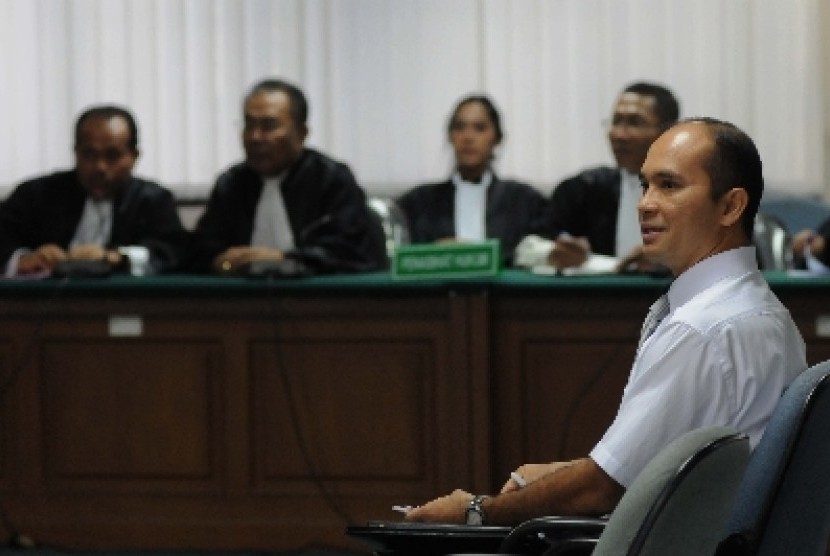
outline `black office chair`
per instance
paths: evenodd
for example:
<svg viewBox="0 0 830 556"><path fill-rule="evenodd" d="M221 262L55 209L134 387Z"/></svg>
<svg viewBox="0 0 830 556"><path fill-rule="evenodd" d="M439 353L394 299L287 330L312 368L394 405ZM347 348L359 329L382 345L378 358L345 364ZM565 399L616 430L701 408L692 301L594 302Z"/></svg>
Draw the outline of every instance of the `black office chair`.
<svg viewBox="0 0 830 556"><path fill-rule="evenodd" d="M719 540L733 496L749 458L748 438L728 428L716 427L695 430L683 435L661 451L646 467L626 492L610 518L547 517L530 520L514 528L447 525L381 523L347 527L347 533L368 543L377 555L412 556L489 553L544 556L571 554L680 555L712 554Z"/></svg>
<svg viewBox="0 0 830 556"><path fill-rule="evenodd" d="M628 489L611 516L607 520L564 517L548 517L531 520L520 525L506 538L500 549L500 554L542 554L546 556L574 555L578 554L642 556L652 555L695 556L714 553L735 492L749 459L748 437L723 426L695 430L683 435L661 451L646 467Z"/></svg>
<svg viewBox="0 0 830 556"><path fill-rule="evenodd" d="M727 534L718 547L717 556L824 555L830 533L830 392L830 360L812 367L797 377L784 393L753 454L742 483L739 488L732 513L727 525Z"/></svg>

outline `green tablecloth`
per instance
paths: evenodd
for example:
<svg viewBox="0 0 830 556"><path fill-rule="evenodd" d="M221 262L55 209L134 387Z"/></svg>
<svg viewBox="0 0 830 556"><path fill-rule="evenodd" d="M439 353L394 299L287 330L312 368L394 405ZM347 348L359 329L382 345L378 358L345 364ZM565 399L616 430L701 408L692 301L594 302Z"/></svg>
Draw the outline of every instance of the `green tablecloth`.
<svg viewBox="0 0 830 556"><path fill-rule="evenodd" d="M273 280L191 275L171 275L136 277L118 275L105 278L85 279L0 280L0 297L42 297L56 294L65 295L94 295L119 293L133 295L178 295L182 294L205 295L259 295L271 288L280 291L306 292L316 294L328 292L378 292L482 289L505 290L572 289L576 290L601 288L622 289L647 289L663 287L669 283L669 279L635 275L627 276L612 275L578 276L569 277L537 275L521 270L505 270L495 277L432 280L396 280L389 273L383 272L364 274L320 276L306 278ZM782 272L764 273L773 289L830 288L830 276L812 277L793 276Z"/></svg>

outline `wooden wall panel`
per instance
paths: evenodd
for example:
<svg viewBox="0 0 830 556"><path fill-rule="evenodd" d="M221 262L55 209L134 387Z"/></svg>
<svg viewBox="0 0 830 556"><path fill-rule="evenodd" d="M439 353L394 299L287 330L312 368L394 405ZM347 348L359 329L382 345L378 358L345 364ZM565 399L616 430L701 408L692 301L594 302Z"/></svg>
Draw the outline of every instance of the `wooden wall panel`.
<svg viewBox="0 0 830 556"><path fill-rule="evenodd" d="M7 490L10 486L9 465L10 447L8 435L10 431L10 426L12 411L9 401L14 399L14 375L11 354L10 342L0 340L0 490Z"/></svg>
<svg viewBox="0 0 830 556"><path fill-rule="evenodd" d="M528 462L561 461L585 456L614 419L631 364L630 343L605 339L594 342L530 341L519 347L526 362L519 380L523 395L519 407L524 409L522 430L523 454Z"/></svg>
<svg viewBox="0 0 830 556"><path fill-rule="evenodd" d="M110 549L296 550L314 544L366 549L342 534L346 523L399 518L390 505L418 503L458 488L479 492L495 491L518 464L585 455L613 418L630 367L642 319L662 284L631 287L484 288L473 285L372 290L279 290L224 297L213 290L177 296L147 288L99 295L90 289L46 299L18 299L14 283L0 305L0 377L13 376L0 407L0 491L11 523L43 544L83 550ZM815 325L826 304L824 290L794 287L781 294L807 339L810 362L830 358L830 338ZM108 326L113 315L136 315L143 327L137 337L117 337Z"/></svg>
<svg viewBox="0 0 830 556"><path fill-rule="evenodd" d="M7 326L0 322L0 334L17 353L32 348L15 391L15 426L25 432L9 457L20 469L21 481L12 481L15 490L5 500L14 525L44 544L83 549L236 549L291 550L311 544L360 547L342 534L346 524L376 519L397 519L392 504L421 502L449 488L469 484L474 461L488 473L486 456L468 435L477 426L470 422L471 399L469 353L463 346L469 336L468 298L441 291L415 296L372 297L344 295L272 296L262 299L119 297L57 299L32 312L25 302L3 304ZM141 328L135 337L119 337L111 328L113 316L134 318Z"/></svg>
<svg viewBox="0 0 830 556"><path fill-rule="evenodd" d="M427 441L436 435L435 424L425 418L432 414L428 400L434 400L436 363L439 357L434 342L409 340L383 341L365 339L345 342L330 338L326 339L257 342L252 345L252 401L255 413L257 481L264 483L313 475L321 479L423 481L426 477Z"/></svg>
<svg viewBox="0 0 830 556"><path fill-rule="evenodd" d="M252 469L249 495L257 499L275 501L270 511L279 522L282 534L306 538L311 534L334 544L358 547L353 540L342 538L344 525L376 519L400 519L390 508L395 504L418 503L442 493L446 484L467 484L473 456L469 437L454 438L467 459L446 463L446 444L459 423L466 425L470 392L458 384L458 374L466 385L466 369L451 364L459 334L466 334L465 310L451 307L467 304L463 298L444 298L433 307L444 309L433 314L383 315L376 320L336 314L322 320L314 316L255 327L248 344ZM420 313L426 304L415 302Z"/></svg>
<svg viewBox="0 0 830 556"><path fill-rule="evenodd" d="M218 491L222 485L222 462L219 451L223 418L223 404L221 400L221 377L215 364L216 350L203 343L150 340L48 338L42 346L39 380L41 421L43 433L42 467L47 488L64 489L80 488L106 491L130 489L179 489L185 487Z"/></svg>

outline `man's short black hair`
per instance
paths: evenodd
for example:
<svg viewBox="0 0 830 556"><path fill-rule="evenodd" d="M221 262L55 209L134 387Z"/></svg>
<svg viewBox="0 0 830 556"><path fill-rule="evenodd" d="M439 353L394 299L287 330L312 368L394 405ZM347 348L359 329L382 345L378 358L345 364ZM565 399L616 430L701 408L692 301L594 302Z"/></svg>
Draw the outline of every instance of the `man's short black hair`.
<svg viewBox="0 0 830 556"><path fill-rule="evenodd" d="M265 92L283 92L289 97L290 103L290 113L296 127L301 128L306 126L308 114L308 104L304 93L296 86L281 79L269 78L257 83L253 86L245 97L243 104L243 112L245 106L250 99L257 94Z"/></svg>
<svg viewBox="0 0 830 556"><path fill-rule="evenodd" d="M678 121L680 111L679 102L671 91L667 88L659 84L647 82L636 82L627 86L622 93L633 93L645 96L649 96L655 99L655 113L659 121L661 126L665 129L671 126Z"/></svg>
<svg viewBox="0 0 830 556"><path fill-rule="evenodd" d="M753 236L754 222L760 203L764 188L762 160L755 144L749 136L732 123L708 117L696 117L683 120L681 123L694 122L705 124L714 142L712 152L704 166L710 178L712 199L717 200L733 188L744 188L748 194L748 204L742 216L742 226L747 238L751 240Z"/></svg>
<svg viewBox="0 0 830 556"><path fill-rule="evenodd" d="M125 120L128 126L130 133L130 138L128 145L133 151L137 151L139 142L136 122L132 114L126 109L122 107L114 105L97 105L89 108L82 112L76 121L74 143L75 147L79 146L81 139L81 134L82 126L87 120L96 119L101 119L108 120L115 117L119 117Z"/></svg>

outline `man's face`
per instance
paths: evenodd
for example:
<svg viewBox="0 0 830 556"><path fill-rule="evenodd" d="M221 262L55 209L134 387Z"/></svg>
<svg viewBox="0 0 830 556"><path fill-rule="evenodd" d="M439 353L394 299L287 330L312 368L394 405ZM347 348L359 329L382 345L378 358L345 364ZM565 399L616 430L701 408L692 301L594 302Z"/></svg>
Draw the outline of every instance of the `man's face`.
<svg viewBox="0 0 830 556"><path fill-rule="evenodd" d="M617 165L636 175L640 170L650 146L662 131L661 125L655 110L655 97L630 92L621 94L615 106L608 134L611 146Z"/></svg>
<svg viewBox="0 0 830 556"><path fill-rule="evenodd" d="M480 102L472 101L462 105L455 113L450 130L450 141L455 152L456 164L461 173L465 175L465 170L472 174L480 174L489 167L495 147L498 143L497 133L494 125L485 107Z"/></svg>
<svg viewBox="0 0 830 556"><path fill-rule="evenodd" d="M301 154L307 130L304 126L299 130L290 114L290 98L285 92L259 92L249 98L244 107L244 127L242 135L247 164L256 172L262 176L273 176L279 174L291 166Z"/></svg>
<svg viewBox="0 0 830 556"><path fill-rule="evenodd" d="M653 143L642 168L643 194L638 206L644 253L651 261L666 266L677 276L699 261L720 250L725 234L722 218L726 196L717 202L712 199L710 178L704 166L714 146L705 124L687 123L672 128Z"/></svg>
<svg viewBox="0 0 830 556"><path fill-rule="evenodd" d="M108 118L94 117L87 119L82 123L77 144L74 149L76 161L76 169L81 184L90 197L97 200L111 198L124 183L129 179L139 153L130 146L131 134L127 123L120 115Z"/></svg>

